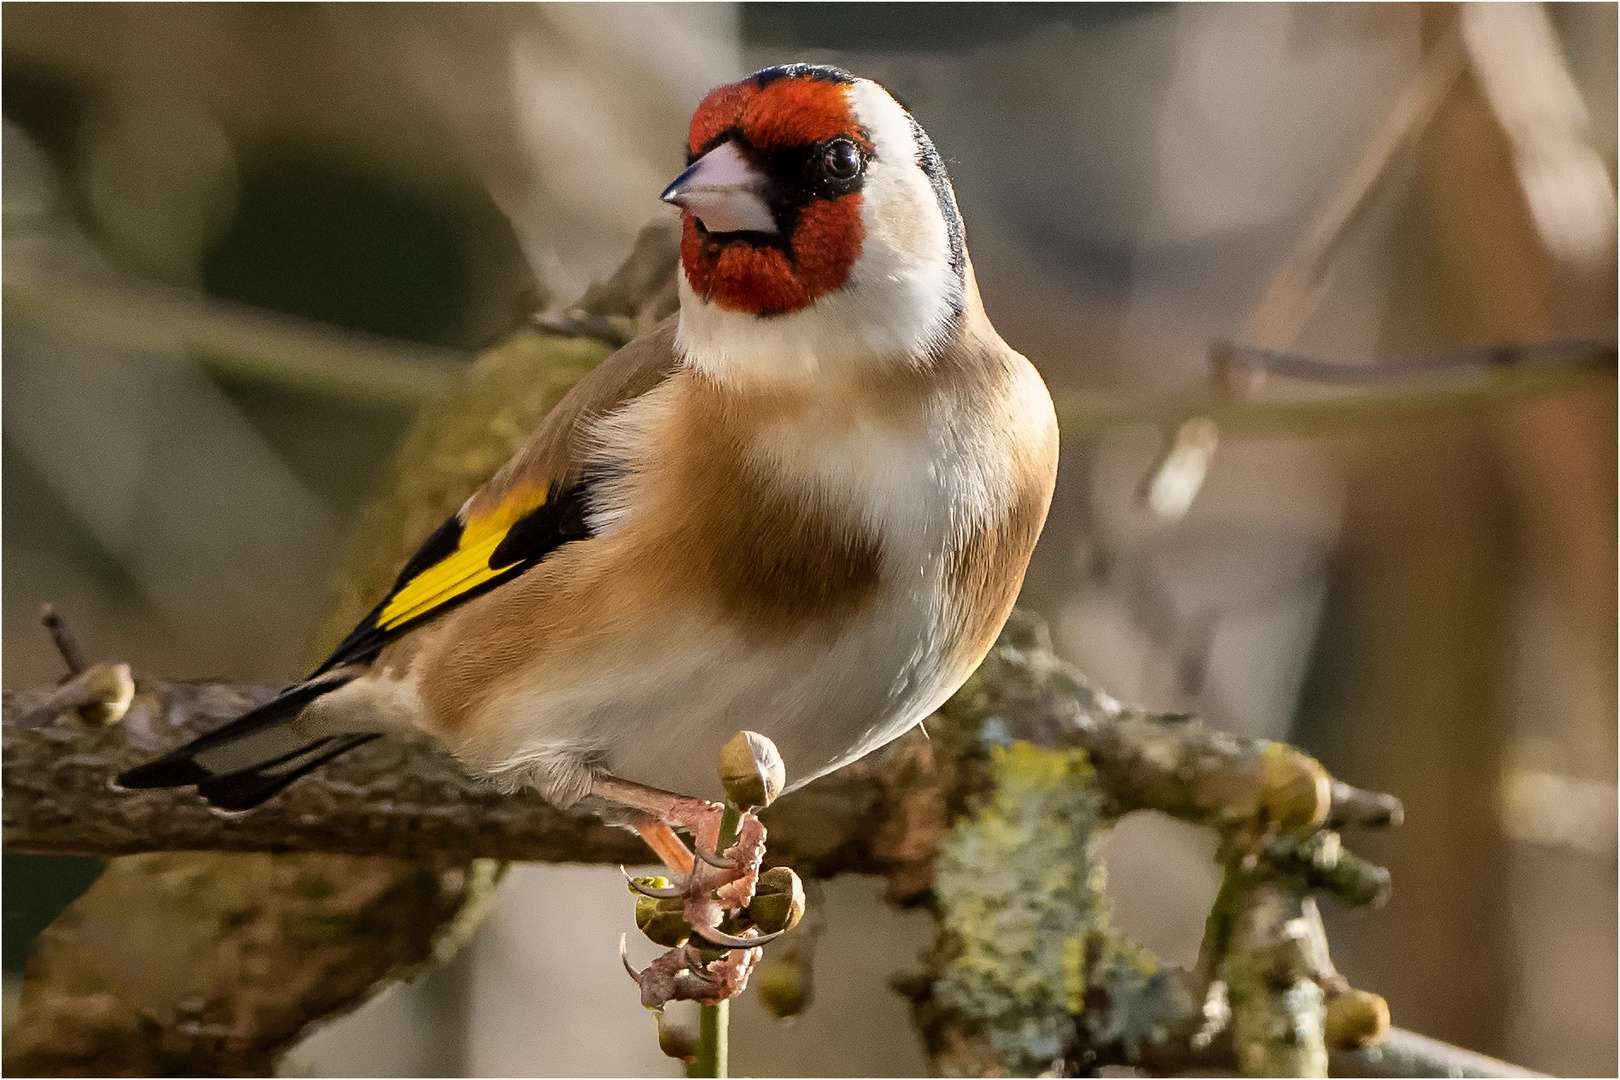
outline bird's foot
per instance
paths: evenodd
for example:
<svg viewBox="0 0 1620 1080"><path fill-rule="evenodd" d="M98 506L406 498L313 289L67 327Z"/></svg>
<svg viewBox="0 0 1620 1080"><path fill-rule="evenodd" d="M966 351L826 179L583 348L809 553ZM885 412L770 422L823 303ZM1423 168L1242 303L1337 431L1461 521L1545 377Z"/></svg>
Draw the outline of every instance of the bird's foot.
<svg viewBox="0 0 1620 1080"><path fill-rule="evenodd" d="M721 836L726 808L721 804L674 794L611 776L602 776L593 781L592 794L641 811L644 816L633 826L682 884L695 904L707 901L711 892L725 908L742 909L752 900L764 854L766 832L752 807L740 811L735 841L721 850ZM675 828L685 829L692 838L692 849L688 849L675 832ZM707 925L718 927L719 921Z"/></svg>
<svg viewBox="0 0 1620 1080"><path fill-rule="evenodd" d="M675 879L626 877L630 888L638 895L637 924L649 938L670 949L640 973L624 963L641 988L643 1003L653 1009L670 1000L691 1000L710 1005L729 998L745 989L749 973L763 954L759 947L783 933L787 926L762 926L751 909L758 887L767 831L752 811L740 812L736 841L719 852L720 812L724 808L687 799L695 806L682 806L679 822L691 831L698 856L695 860L665 822L657 823L669 834L659 838L659 828L637 828L661 852L671 841L688 857L690 870L682 874L666 856Z"/></svg>
<svg viewBox="0 0 1620 1080"><path fill-rule="evenodd" d="M686 797L605 775L594 780L591 793L642 812L634 827L672 871L673 879L625 877L637 897L636 920L644 935L670 950L639 972L630 965L621 939L621 960L640 988L643 1004L657 1010L670 1000L691 1000L714 1005L741 992L762 954L760 946L792 928L804 913L804 888L792 870L781 866L761 875L767 833L755 810L768 805L783 786L784 771L774 744L753 732L741 732L722 749L720 773L730 805ZM682 827L693 837L690 851L673 830Z"/></svg>
<svg viewBox="0 0 1620 1080"><path fill-rule="evenodd" d="M639 972L631 965L625 951L625 941L621 936L620 955L623 966L640 989L641 1001L647 1009L660 1010L670 1001L687 1000L703 1005L717 1004L741 993L746 987L749 974L762 955L761 948L729 949L716 953L689 943L681 948L672 948Z"/></svg>

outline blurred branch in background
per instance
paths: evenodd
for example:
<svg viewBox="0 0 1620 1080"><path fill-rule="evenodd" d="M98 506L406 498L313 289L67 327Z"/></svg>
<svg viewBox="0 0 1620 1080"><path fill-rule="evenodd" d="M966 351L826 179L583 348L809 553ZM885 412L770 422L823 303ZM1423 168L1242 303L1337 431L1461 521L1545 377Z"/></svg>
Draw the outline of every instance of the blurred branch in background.
<svg viewBox="0 0 1620 1080"><path fill-rule="evenodd" d="M1558 258L1589 270L1614 249L1615 217L1613 184L1588 139L1588 117L1566 69L1545 13L1537 5L1467 3L1434 19L1435 30L1420 65L1351 170L1274 273L1235 345L1212 345L1210 383L1214 398L1232 392L1235 373L1247 370L1251 386L1267 372L1280 373L1279 366L1233 364L1230 359L1251 345L1258 353L1276 353L1292 347L1319 307L1333 260L1396 165L1418 145L1436 113L1467 69L1485 92L1499 124L1514 145L1514 169L1544 245ZM1223 424L1207 410L1181 418L1173 433L1167 428L1164 452L1141 486L1145 499L1162 517L1179 518L1191 504L1215 450L1219 425L1243 430L1249 417L1240 411ZM1362 400L1369 420L1391 411L1423 412L1422 391L1396 401ZM1348 365L1332 373L1332 382L1354 383L1356 374ZM1386 382L1389 369L1364 371L1366 382ZM1292 365L1295 377L1313 378L1308 365ZM1607 365L1613 365L1613 345L1608 346ZM1292 430L1311 430L1308 422Z"/></svg>
<svg viewBox="0 0 1620 1080"><path fill-rule="evenodd" d="M1430 823L1385 852L1404 892L1392 905L1402 917L1384 933L1336 920L1335 940L1407 1022L1429 1034L1474 1046L1500 1046L1536 1031L1543 1067L1581 1071L1568 1056L1578 1016L1612 1015L1608 962L1589 961L1609 938L1606 917L1577 932L1563 931L1584 881L1613 879L1612 856L1591 864L1551 860L1510 840L1503 818L1503 780L1516 766L1515 745L1527 735L1563 739L1562 772L1612 785L1615 777L1615 482L1614 383L1600 380L1565 394L1509 405L1473 421L1388 431L1376 439L1341 440L1348 497L1345 532L1330 580L1327 621L1294 736L1337 766L1401 791L1414 820ZM1539 5L1425 7L1422 36L1430 49L1462 27L1469 67L1437 111L1418 150L1408 208L1397 233L1401 260L1380 351L1434 350L1480 341L1523 342L1614 333L1612 183L1602 176L1608 210L1593 206L1590 172L1570 171L1559 198L1568 213L1584 217L1582 244L1610 251L1608 266L1569 258L1572 248L1542 229L1520 162L1518 126L1495 87L1514 86L1519 108L1562 110L1545 132L1554 142L1591 137L1571 120L1571 101L1546 89L1569 85L1564 63ZM1560 666L1525 659L1524 608L1539 594L1567 629ZM1562 679L1572 679L1591 698L1579 705L1551 706ZM1552 984L1539 957L1557 955L1568 990L1552 1005ZM1457 980L1474 987L1519 989L1461 999L1443 988ZM1449 957L1445 964L1412 963L1416 955ZM1380 751L1392 738L1403 741L1402 755Z"/></svg>
<svg viewBox="0 0 1620 1080"><path fill-rule="evenodd" d="M414 406L446 393L471 358L465 353L367 336L200 295L192 291L138 283L128 279L90 280L28 266L13 258L6 262L3 295L6 317L61 339L103 348L190 359L216 371L319 394L371 402Z"/></svg>
<svg viewBox="0 0 1620 1080"><path fill-rule="evenodd" d="M1570 340L1503 345L1396 368L1357 368L1240 344L1212 343L1212 384L1223 389L1194 389L1178 394L1103 391L1059 392L1054 396L1065 438L1078 438L1118 426L1164 424L1195 414L1237 434L1329 433L1384 420L1404 420L1569 392L1613 372L1617 358L1614 344ZM11 264L4 287L8 318L51 334L100 346L187 357L207 367L266 382L344 398L416 405L446 393L469 359L465 354L358 335L185 292L125 282L91 282ZM1348 392L1317 389L1266 398L1233 389L1239 371L1352 387ZM617 345L632 328L628 316L548 316L543 324L558 331L591 332Z"/></svg>

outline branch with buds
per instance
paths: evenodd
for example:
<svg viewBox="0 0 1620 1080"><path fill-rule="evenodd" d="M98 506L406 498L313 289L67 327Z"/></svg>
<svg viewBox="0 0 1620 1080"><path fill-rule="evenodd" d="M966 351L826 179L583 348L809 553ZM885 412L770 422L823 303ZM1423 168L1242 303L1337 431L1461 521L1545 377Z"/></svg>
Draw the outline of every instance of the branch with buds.
<svg viewBox="0 0 1620 1080"><path fill-rule="evenodd" d="M1375 905L1388 893L1388 874L1343 848L1339 829L1398 824L1399 801L1334 780L1310 757L1281 744L1223 734L1190 717L1131 710L1097 690L1051 652L1039 620L1017 612L984 666L927 725L931 738L910 737L772 804L768 774L759 792L732 791L736 837L696 836L701 862L689 881L636 880L638 926L670 951L635 977L649 1006L683 998L719 1002L744 981L766 935L796 923L804 901L797 874L880 873L896 903L935 902L942 935L922 974L901 980L937 1069L966 1075L1122 1062L1160 1071L1198 1064L1322 1074L1330 1053L1349 1053L1371 1071L1388 1018L1379 998L1349 987L1331 966L1312 894ZM119 792L108 782L122 767L225 721L267 690L165 682L138 676L123 713L91 725L53 690L7 692L3 701L6 850L115 854L176 849L330 851L625 863L646 857L632 834L553 809L531 795L503 796L466 775L447 756L390 739L362 748L248 815L220 815L187 791ZM1193 972L1170 971L1113 929L1090 857L1113 820L1136 809L1154 809L1217 829L1226 882L1209 920L1201 961ZM766 824L776 867L760 873L758 887L733 887L761 864ZM745 739L731 756L756 761L766 749ZM672 1029L668 1048L683 1057L694 1048ZM116 714L121 692L100 698ZM63 714L35 725L41 708Z"/></svg>

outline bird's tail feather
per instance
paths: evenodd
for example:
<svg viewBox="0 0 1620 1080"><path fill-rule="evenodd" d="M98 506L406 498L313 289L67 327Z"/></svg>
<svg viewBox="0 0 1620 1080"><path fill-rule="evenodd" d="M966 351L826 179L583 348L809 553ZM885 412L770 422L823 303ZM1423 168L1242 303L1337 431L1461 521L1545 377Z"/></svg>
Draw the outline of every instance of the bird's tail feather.
<svg viewBox="0 0 1620 1080"><path fill-rule="evenodd" d="M313 741L283 758L198 783L198 792L214 806L227 810L247 810L265 801L302 776L340 755L379 736L374 733L324 737Z"/></svg>
<svg viewBox="0 0 1620 1080"><path fill-rule="evenodd" d="M364 734L309 737L292 727L297 716L312 700L347 683L352 676L322 678L290 687L275 698L218 729L155 760L121 774L116 781L122 787L135 789L197 785L200 794L214 805L227 810L245 810L263 802L306 773L376 736Z"/></svg>

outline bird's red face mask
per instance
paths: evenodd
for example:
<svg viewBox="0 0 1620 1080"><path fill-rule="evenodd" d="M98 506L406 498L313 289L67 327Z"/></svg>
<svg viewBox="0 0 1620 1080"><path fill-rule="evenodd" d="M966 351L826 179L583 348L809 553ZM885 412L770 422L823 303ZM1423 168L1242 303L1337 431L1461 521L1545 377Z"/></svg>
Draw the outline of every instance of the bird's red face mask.
<svg viewBox="0 0 1620 1080"><path fill-rule="evenodd" d="M688 134L688 167L661 196L683 209L682 263L689 285L698 296L724 309L762 316L797 312L844 285L861 251L865 233L861 215L863 174L874 148L851 110L848 77L828 69L799 65L768 70L711 92L696 111Z"/></svg>

